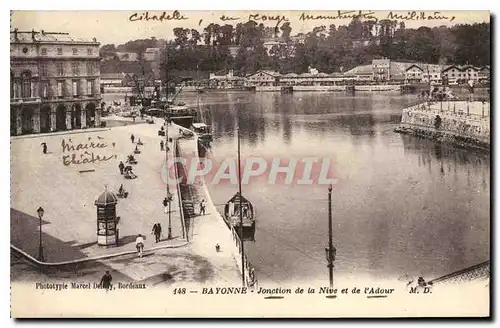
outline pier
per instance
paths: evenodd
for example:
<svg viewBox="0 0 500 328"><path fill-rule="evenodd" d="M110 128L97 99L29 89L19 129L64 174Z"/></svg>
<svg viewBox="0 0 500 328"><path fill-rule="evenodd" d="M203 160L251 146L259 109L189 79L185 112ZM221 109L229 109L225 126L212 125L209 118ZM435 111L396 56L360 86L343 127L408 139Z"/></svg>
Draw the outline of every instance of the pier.
<svg viewBox="0 0 500 328"><path fill-rule="evenodd" d="M490 103L478 101L458 101L422 102L403 109L402 117L400 126L394 130L395 132L407 134L433 139L439 142L448 143L467 148L475 148L488 151L490 150Z"/></svg>

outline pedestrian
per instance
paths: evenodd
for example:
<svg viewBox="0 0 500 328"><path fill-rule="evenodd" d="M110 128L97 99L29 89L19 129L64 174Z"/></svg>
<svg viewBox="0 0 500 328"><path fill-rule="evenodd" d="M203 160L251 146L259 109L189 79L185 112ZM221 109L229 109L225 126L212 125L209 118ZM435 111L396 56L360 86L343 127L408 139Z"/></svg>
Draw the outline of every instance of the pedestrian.
<svg viewBox="0 0 500 328"><path fill-rule="evenodd" d="M200 216L203 215L205 215L205 201L203 198L202 201L200 203Z"/></svg>
<svg viewBox="0 0 500 328"><path fill-rule="evenodd" d="M161 139L160 144L161 151L164 151L164 141L162 140Z"/></svg>
<svg viewBox="0 0 500 328"><path fill-rule="evenodd" d="M136 239L136 247L139 257L142 257L144 245L144 240L141 234L139 234Z"/></svg>
<svg viewBox="0 0 500 328"><path fill-rule="evenodd" d="M43 154L47 154L47 145L44 141L43 143L40 144L42 144L42 148Z"/></svg>
<svg viewBox="0 0 500 328"><path fill-rule="evenodd" d="M131 138L131 142L134 143L135 138L136 137L132 134L130 138Z"/></svg>
<svg viewBox="0 0 500 328"><path fill-rule="evenodd" d="M100 287L106 289L107 292L110 288L111 290L112 284L111 286L112 277L109 271L106 271L105 275L101 278L100 285Z"/></svg>
<svg viewBox="0 0 500 328"><path fill-rule="evenodd" d="M133 119L133 123L135 123L136 117L134 114Z"/></svg>
<svg viewBox="0 0 500 328"><path fill-rule="evenodd" d="M154 234L156 243L159 243L161 240L161 236L162 228L160 223L159 222L154 224L152 230L152 234Z"/></svg>
<svg viewBox="0 0 500 328"><path fill-rule="evenodd" d="M120 160L119 167L118 165L120 172L120 174L123 175L125 166L124 167L124 163L121 161Z"/></svg>

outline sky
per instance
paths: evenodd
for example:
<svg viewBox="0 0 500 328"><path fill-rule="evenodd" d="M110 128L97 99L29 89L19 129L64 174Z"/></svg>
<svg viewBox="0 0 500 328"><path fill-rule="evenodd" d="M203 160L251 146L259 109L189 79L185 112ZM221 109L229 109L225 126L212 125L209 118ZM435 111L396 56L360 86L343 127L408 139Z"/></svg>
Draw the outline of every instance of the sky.
<svg viewBox="0 0 500 328"><path fill-rule="evenodd" d="M273 26L289 21L292 28L292 35L311 31L313 27L323 25L328 26L332 24L339 25L346 25L350 22L351 18L339 18L339 11L232 11L199 11L179 10L176 18L184 17L186 19L176 19L160 21L139 19L147 11L13 11L11 15L11 29L17 28L21 30L43 30L51 32L67 32L76 37L91 40L94 36L102 44L114 43L121 44L131 40L154 37L158 39L173 38L173 27L194 28L201 32L211 22L221 25L226 24L235 25L239 22L245 23L250 18L267 26ZM468 24L486 22L490 22L490 15L488 11L441 11L435 15L436 10L428 10L424 11L417 11L415 16L408 15L409 11L393 11L392 14L406 16L405 25L409 28L417 28L422 25L432 27L442 25L451 26L455 24ZM360 13L368 18L374 17L380 20L390 17L390 11L380 11L364 10ZM330 17L318 19L301 19L302 13L315 17L319 15ZM341 17L346 15L359 14L359 10L352 12L348 10L341 10ZM156 15L160 16L164 11L148 11L149 17ZM420 18L421 12L425 13L426 20L416 19ZM167 10L166 15L174 16L173 10ZM222 16L235 19L227 21L222 20ZM438 19L429 19L429 16L434 17L439 16ZM136 20L131 22L131 18Z"/></svg>

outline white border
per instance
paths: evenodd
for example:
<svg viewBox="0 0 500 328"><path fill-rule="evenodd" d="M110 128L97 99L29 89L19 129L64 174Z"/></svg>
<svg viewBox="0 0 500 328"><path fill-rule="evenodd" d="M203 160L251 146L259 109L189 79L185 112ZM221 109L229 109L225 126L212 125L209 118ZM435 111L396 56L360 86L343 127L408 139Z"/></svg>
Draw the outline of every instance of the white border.
<svg viewBox="0 0 500 328"><path fill-rule="evenodd" d="M449 0L443 1L421 0L417 2L389 1L385 0L373 1L365 1L329 2L322 0L309 0L302 2L292 2L288 0L254 0L250 2L244 1L199 1L185 0L181 1L174 6L173 2L159 1L141 1L125 0L104 2L100 0L89 0L78 2L74 2L22 0L14 2L2 1L2 13L7 17L7 11L12 9L19 10L56 10L118 10L149 9L208 10L314 10L360 9L367 10L426 10L430 9L443 10L489 10L493 13L499 13L499 2L482 0L466 1ZM10 318L10 259L9 248L6 241L4 247L0 248L3 254L1 288L0 294L2 303L0 308L2 312L2 327L10 326L15 324ZM0 143L0 154L10 154L10 129L8 117L8 110L3 109L4 119L0 121L2 125ZM8 225L10 216L10 191L6 188L2 188L1 209L5 211L3 222L4 226L2 240L10 240ZM0 180L5 187L10 177L10 156L1 156ZM7 77L9 76L7 64L10 60L3 58L1 67L2 85L2 99L9 99ZM0 34L6 39L7 35L6 30L11 19L0 20L0 25L5 25L2 29L5 33ZM195 325L192 323L169 322L168 326L181 325ZM498 31L495 31L492 46L498 43ZM495 115L494 126L498 126L499 115ZM325 324L343 325L345 323L325 322ZM277 324L277 322L268 323L258 322L259 325ZM494 143L497 147L500 141L495 137ZM498 237L498 222L495 231L495 236ZM214 322L209 325L220 325L220 322ZM25 326L30 326L36 323L24 323ZM493 92L498 95L496 84ZM496 247L495 238L490 242ZM1 55L7 57L6 49ZM492 203L497 203L497 194ZM65 327L70 322L62 322ZM92 322L98 326L105 324ZM165 325L164 321L156 324ZM491 260L496 263L497 257ZM141 324L134 321L133 325ZM494 59L498 59L497 52ZM497 73L495 68L495 82ZM52 324L47 321L43 324ZM494 153L498 150L495 146ZM7 45L7 39L3 44ZM115 324L123 324L121 321ZM491 311L495 313L496 308ZM498 288L494 291L498 293Z"/></svg>

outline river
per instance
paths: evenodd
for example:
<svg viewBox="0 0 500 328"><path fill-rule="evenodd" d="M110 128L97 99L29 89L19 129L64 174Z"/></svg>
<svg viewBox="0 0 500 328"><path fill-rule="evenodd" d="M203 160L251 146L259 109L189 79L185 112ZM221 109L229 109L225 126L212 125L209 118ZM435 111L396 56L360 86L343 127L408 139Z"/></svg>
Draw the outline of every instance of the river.
<svg viewBox="0 0 500 328"><path fill-rule="evenodd" d="M490 244L490 156L440 145L432 141L394 133L393 129L399 124L402 107L416 100L416 96L393 93L358 93L354 96L343 93L299 92L293 94L269 93L222 92L201 94L200 103L206 121L213 126L214 141L208 156L218 161L235 156L237 147L235 130L239 120L242 157L253 156L288 158L318 157L330 159L338 182L333 187L332 197L333 213L333 243L336 248L335 275L391 279L406 275L433 278L488 260ZM243 188L243 193L257 209L256 241L245 244L249 259L254 267L260 282L278 283L328 278L324 248L328 245L328 191L326 185L301 186L249 181ZM237 186L229 184L209 185L214 203L223 204L237 191ZM184 92L178 99L196 105L196 94Z"/></svg>

